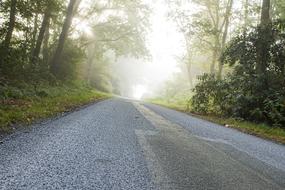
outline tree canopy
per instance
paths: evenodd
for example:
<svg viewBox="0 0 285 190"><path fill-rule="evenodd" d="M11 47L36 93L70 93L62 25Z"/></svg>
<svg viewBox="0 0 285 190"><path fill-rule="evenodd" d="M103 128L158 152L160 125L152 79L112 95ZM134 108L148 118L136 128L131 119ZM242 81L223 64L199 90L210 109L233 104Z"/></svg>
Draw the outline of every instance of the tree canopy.
<svg viewBox="0 0 285 190"><path fill-rule="evenodd" d="M148 51L145 45L145 37L148 26L148 15L150 11L148 7L141 0L129 1L113 0L109 1L99 0L100 1L78 0L51 0L47 1L35 0L28 0L24 1L14 0L5 0L1 2L0 12L1 20L0 35L1 45L0 50L1 58L0 69L2 82L10 82L17 80L22 80L27 82L38 83L42 81L67 80L73 80L82 79L91 84L95 84L101 86L96 82L91 80L100 76L102 80L108 79L108 83L112 84L112 78L110 74L106 73L108 63L108 59L113 59L120 56L144 57L148 57Z"/></svg>

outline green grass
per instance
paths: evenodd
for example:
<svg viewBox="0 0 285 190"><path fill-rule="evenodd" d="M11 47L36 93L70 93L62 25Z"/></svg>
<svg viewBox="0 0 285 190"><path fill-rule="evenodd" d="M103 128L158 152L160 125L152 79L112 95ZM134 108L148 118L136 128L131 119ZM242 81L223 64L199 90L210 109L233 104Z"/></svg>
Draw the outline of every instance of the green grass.
<svg viewBox="0 0 285 190"><path fill-rule="evenodd" d="M29 95L25 95L19 98L10 98L0 99L1 102L0 107L0 132L4 133L11 132L13 124L30 124L37 120L46 118L51 117L63 112L70 111L79 106L110 97L110 95L82 86L78 86L62 85L63 86L52 87L50 86L42 88L45 93L44 97L37 96L32 93Z"/></svg>
<svg viewBox="0 0 285 190"><path fill-rule="evenodd" d="M187 108L187 104L188 105L186 100L175 100L169 101L159 98L154 98L156 99L151 99L147 100L145 100L154 104L160 105L166 107L179 111L184 112L186 112Z"/></svg>
<svg viewBox="0 0 285 190"><path fill-rule="evenodd" d="M187 109L187 105L183 104L167 103L166 101L159 99L153 99L155 100L150 100L150 102L156 104L176 110L182 112L187 113L196 117L210 121L227 127L234 128L245 133L254 135L263 138L274 141L280 143L285 144L285 129L274 127L264 124L259 124L247 121L242 121L231 118L224 118L216 116L208 115L200 115L194 114L188 111L186 111L190 109Z"/></svg>
<svg viewBox="0 0 285 190"><path fill-rule="evenodd" d="M270 126L265 124L259 124L247 121L241 121L231 118L223 118L215 116L214 116L213 116L193 115L198 117L218 124L226 126L232 128L234 128L245 133L251 134L256 136L270 140L284 144L285 144L285 130L281 128L273 127Z"/></svg>

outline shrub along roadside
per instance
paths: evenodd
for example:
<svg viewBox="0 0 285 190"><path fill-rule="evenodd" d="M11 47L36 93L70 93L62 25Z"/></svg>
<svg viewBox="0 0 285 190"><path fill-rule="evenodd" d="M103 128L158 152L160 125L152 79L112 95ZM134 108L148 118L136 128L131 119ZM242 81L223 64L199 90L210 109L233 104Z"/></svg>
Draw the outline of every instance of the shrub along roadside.
<svg viewBox="0 0 285 190"><path fill-rule="evenodd" d="M82 85L62 85L60 86L46 86L41 88L41 90L36 93L32 93L28 94L27 92L31 91L31 89L20 90L16 88L11 88L5 89L5 96L2 96L0 100L0 133L7 133L12 132L14 124L30 124L37 120L46 118L51 117L63 112L70 111L75 108L92 102L108 98L110 95L100 92Z"/></svg>
<svg viewBox="0 0 285 190"><path fill-rule="evenodd" d="M268 125L264 124L259 124L247 121L238 120L233 118L228 118L211 115L207 115L195 114L193 112L189 111L189 107L188 109L187 106L182 105L178 105L168 104L164 101L160 100L161 101L153 100L148 100L148 102L159 105L179 111L193 116L202 119L218 124L222 125L226 127L233 128L245 133L257 136L266 139L274 141L283 144L285 144L285 129L276 127L272 127Z"/></svg>

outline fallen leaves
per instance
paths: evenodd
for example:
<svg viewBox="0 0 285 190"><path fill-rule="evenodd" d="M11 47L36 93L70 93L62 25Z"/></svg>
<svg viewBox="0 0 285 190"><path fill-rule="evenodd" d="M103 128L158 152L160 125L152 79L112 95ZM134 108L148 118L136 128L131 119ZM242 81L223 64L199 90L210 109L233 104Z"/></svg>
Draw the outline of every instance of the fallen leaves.
<svg viewBox="0 0 285 190"><path fill-rule="evenodd" d="M22 107L22 106L31 107L32 105L31 106L32 102L31 101L20 99L3 99L2 101L1 99L1 104L4 105L12 105Z"/></svg>

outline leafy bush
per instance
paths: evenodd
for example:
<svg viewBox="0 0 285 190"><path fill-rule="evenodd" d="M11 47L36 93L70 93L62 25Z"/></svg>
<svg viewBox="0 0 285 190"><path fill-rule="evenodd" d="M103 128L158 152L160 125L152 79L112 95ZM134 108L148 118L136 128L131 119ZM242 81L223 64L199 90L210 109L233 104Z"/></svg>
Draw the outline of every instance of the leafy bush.
<svg viewBox="0 0 285 190"><path fill-rule="evenodd" d="M206 74L205 74L197 78L201 81L196 86L194 90L195 94L192 99L192 107L196 112L205 113L212 113L216 112L221 113L221 111L225 105L225 104L222 103L226 96L227 96L228 86L226 82L222 80L216 79L214 75Z"/></svg>
<svg viewBox="0 0 285 190"><path fill-rule="evenodd" d="M233 66L233 72L228 75L223 79L218 79L213 75L205 74L199 77L200 82L194 89L195 94L192 98L191 102L193 111L201 113L213 114L241 118L258 122L266 122L281 127L285 127L285 40L284 29L277 23L272 28L272 38L270 42L268 63L265 72L260 74L256 71L257 57L257 44L259 39L258 34L258 29L245 35L243 34L235 38L228 46L221 59L224 63Z"/></svg>

